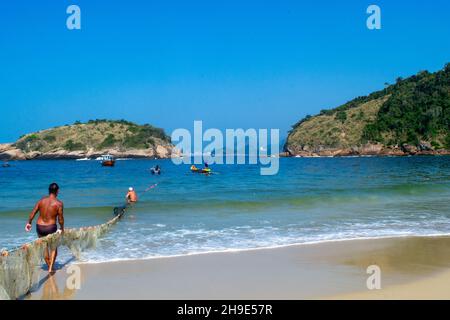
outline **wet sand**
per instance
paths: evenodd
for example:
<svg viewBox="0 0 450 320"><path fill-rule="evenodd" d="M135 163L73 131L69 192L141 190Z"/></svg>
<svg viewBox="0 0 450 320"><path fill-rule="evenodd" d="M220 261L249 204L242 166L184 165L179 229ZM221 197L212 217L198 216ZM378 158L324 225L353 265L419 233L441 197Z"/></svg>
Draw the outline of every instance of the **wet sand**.
<svg viewBox="0 0 450 320"><path fill-rule="evenodd" d="M45 281L27 298L32 299L450 299L450 237L405 237L395 238L343 241L233 252L211 253L176 257L92 264L78 264L81 272L81 288L77 290L69 290L65 284L69 276L66 267L58 271L55 276ZM369 265L378 265L381 271L381 290L369 290L366 284L367 278L371 275L366 272Z"/></svg>

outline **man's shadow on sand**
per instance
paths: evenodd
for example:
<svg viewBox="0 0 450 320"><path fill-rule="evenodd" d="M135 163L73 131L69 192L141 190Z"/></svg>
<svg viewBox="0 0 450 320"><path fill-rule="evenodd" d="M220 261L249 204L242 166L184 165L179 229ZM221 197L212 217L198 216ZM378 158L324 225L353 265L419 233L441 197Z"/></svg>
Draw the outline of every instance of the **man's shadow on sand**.
<svg viewBox="0 0 450 320"><path fill-rule="evenodd" d="M33 286L28 294L23 297L24 298L37 292L42 289L42 293L41 300L48 300L69 299L73 297L76 290L67 288L67 286L64 286L64 289L61 293L58 287L55 274L63 269L70 263L76 259L73 257L62 263L55 262L54 269L55 271L51 274L47 273L38 283ZM41 270L48 272L48 266L44 263L41 268Z"/></svg>

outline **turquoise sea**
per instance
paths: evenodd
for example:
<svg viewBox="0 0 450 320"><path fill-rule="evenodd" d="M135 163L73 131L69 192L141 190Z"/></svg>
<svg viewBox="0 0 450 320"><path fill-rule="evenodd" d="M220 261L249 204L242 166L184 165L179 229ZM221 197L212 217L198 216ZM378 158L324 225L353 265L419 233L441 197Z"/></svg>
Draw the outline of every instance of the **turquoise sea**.
<svg viewBox="0 0 450 320"><path fill-rule="evenodd" d="M0 168L0 248L11 248L37 238L34 231L26 234L24 227L29 213L36 201L46 194L49 183L56 182L61 186L60 198L65 204L66 228L100 224L113 217L113 207L123 204L126 191L130 185L137 190L140 200L112 230L100 240L96 248L83 253L83 261L94 262L191 254L216 251L237 250L347 239L418 235L450 235L450 157L350 157L346 158L280 158L280 172L274 176L260 176L259 165L212 165L215 174L208 176L190 173L189 165L175 165L169 160L136 160L118 161L115 168L101 167L98 161L33 161L11 162L11 168ZM162 176L152 176L148 169L157 164L162 166ZM157 183L157 187L144 192L150 186Z"/></svg>

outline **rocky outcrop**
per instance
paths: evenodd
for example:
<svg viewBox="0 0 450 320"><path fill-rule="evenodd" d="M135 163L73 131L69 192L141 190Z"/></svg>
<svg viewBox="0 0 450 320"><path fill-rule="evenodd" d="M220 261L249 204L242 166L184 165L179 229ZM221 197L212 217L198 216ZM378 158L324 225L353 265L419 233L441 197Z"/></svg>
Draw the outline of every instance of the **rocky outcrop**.
<svg viewBox="0 0 450 320"><path fill-rule="evenodd" d="M450 111L450 63L444 69L433 73L423 71L406 79L398 78L396 83L365 96L358 97L344 104L332 109L322 110L315 116L308 115L294 124L286 140L285 148L291 155L300 156L331 156L376 155L396 156L409 155L441 155L450 153L450 128L445 120Z"/></svg>
<svg viewBox="0 0 450 320"><path fill-rule="evenodd" d="M85 123L79 123L45 130L25 135L13 144L0 144L0 160L60 159L95 158L105 154L110 154L117 158L165 158L181 156L180 152L171 144L170 139L163 130L149 125L139 125L123 120L116 121L102 120L96 120Z"/></svg>
<svg viewBox="0 0 450 320"><path fill-rule="evenodd" d="M420 155L450 155L450 150L442 149L435 150L428 146L417 147L415 146L405 144L400 147L396 146L387 147L381 144L364 144L366 145L347 148L331 148L323 146L320 146L316 148L311 148L310 146L306 146L294 148L287 148L287 150L291 156L304 157L328 157L351 156L397 156Z"/></svg>
<svg viewBox="0 0 450 320"><path fill-rule="evenodd" d="M173 157L180 157L181 153L175 148L171 146L165 146L159 145L155 148L143 149L132 149L128 150L108 149L97 151L92 150L86 151L76 151L56 150L49 152L42 153L36 151L25 153L9 144L8 143L8 148L4 145L0 145L0 160L46 160L69 159L95 158L105 154L110 154L117 158L159 158L161 159Z"/></svg>
<svg viewBox="0 0 450 320"><path fill-rule="evenodd" d="M26 155L19 149L15 147L11 144L0 144L0 160L26 160Z"/></svg>

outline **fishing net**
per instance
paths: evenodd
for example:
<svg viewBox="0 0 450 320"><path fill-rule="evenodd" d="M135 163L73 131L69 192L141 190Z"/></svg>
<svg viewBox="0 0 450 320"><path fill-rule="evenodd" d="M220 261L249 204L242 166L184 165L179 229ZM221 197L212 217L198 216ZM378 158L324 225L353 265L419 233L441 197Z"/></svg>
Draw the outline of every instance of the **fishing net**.
<svg viewBox="0 0 450 320"><path fill-rule="evenodd" d="M17 299L22 297L28 293L34 284L38 282L38 278L44 261L44 253L47 247L52 250L60 246L67 246L78 260L82 251L86 249L95 247L98 239L105 233L121 218L125 211L126 207L118 207L114 209L115 217L104 224L76 229L65 229L64 234L58 232L36 240L30 243L25 244L19 248L8 251L2 251L0 254L0 299Z"/></svg>

